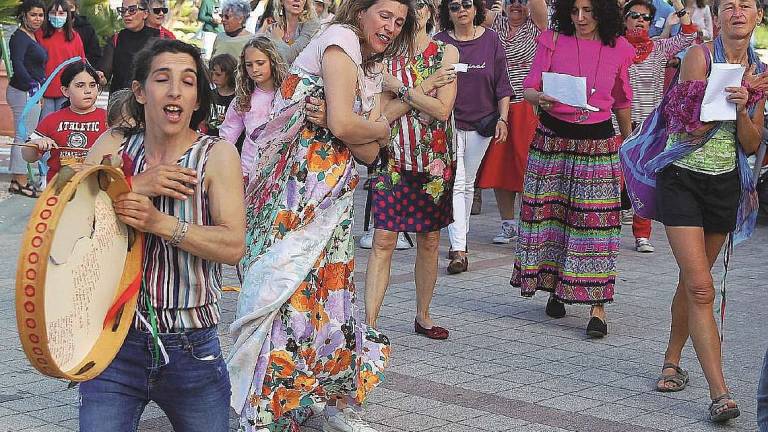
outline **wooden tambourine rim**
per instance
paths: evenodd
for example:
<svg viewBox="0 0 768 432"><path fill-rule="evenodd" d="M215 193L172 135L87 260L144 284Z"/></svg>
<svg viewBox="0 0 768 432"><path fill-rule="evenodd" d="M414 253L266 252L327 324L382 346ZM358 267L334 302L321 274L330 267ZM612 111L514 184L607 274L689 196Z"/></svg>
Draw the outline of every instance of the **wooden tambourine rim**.
<svg viewBox="0 0 768 432"><path fill-rule="evenodd" d="M138 297L138 291L128 299L120 313L106 324L91 350L80 363L70 370L61 370L49 352L45 313L45 282L49 254L58 223L66 205L58 205L67 202L73 197L79 183L89 176L106 174L111 180L105 191L113 200L121 194L131 190L120 169L104 165L95 165L78 172L62 187L57 187L58 174L37 200L25 232L17 268L16 281L16 305L17 325L22 347L30 363L43 374L79 382L91 379L100 374L113 360L123 343L132 323ZM127 254L119 288L113 301L140 275L142 259L142 238L140 233L134 230L135 236Z"/></svg>

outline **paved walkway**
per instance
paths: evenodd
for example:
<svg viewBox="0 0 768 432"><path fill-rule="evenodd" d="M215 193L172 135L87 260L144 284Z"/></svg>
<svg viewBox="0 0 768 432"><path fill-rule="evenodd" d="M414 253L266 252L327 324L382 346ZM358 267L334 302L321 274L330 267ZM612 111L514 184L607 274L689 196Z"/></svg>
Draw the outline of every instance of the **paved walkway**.
<svg viewBox="0 0 768 432"><path fill-rule="evenodd" d="M379 324L392 341L393 353L385 384L372 397L363 416L381 431L532 431L637 432L662 430L686 432L755 430L755 391L764 350L768 345L768 317L766 251L768 227L759 228L754 238L737 250L729 280L729 297L724 360L728 381L744 412L740 418L721 428L706 423L707 392L705 382L691 348L684 352L683 366L691 370L691 387L682 393L660 394L651 390L662 360L668 332L669 306L676 278L676 267L662 231L653 232L657 253L645 256L633 251L630 231L624 227L616 302L607 308L610 336L600 341L589 340L583 335L589 308L569 307L567 317L556 321L544 315L545 295L525 300L508 283L514 247L489 244L497 230L498 216L488 190L483 214L472 219L470 271L457 276L445 275L443 259L432 311L437 322L451 330L449 341L437 342L415 335L412 327L415 310L413 272L415 250L396 252L391 284ZM15 197L0 202L0 243L4 248L0 261L0 432L21 430L53 432L77 430L77 391L63 382L39 375L29 366L18 343L14 313L14 280L18 243L33 201ZM169 431L171 427L160 411L150 405L141 422L141 431ZM356 277L362 300L367 251L359 250ZM222 304L226 323L232 320L236 294L227 293ZM359 190L357 234L361 231L363 192ZM311 420L305 430L319 430L318 420ZM230 268L227 283L236 283ZM221 338L228 346L230 342L225 334Z"/></svg>

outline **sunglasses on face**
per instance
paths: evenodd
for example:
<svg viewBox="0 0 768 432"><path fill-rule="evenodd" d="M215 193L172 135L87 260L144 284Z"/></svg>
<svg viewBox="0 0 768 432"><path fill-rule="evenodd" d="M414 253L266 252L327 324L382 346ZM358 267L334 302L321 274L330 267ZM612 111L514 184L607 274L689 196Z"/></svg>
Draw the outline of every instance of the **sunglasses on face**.
<svg viewBox="0 0 768 432"><path fill-rule="evenodd" d="M630 18L635 19L642 18L644 21L649 22L652 20L652 16L649 14L642 14L638 12L633 11L629 11L625 16L625 18Z"/></svg>
<svg viewBox="0 0 768 432"><path fill-rule="evenodd" d="M157 7L155 8L150 8L154 15L167 14L169 10L169 8L165 7Z"/></svg>
<svg viewBox="0 0 768 432"><path fill-rule="evenodd" d="M466 10L470 10L473 6L473 2L471 1L463 1L460 3L457 2L451 3L448 6L450 12L455 13L459 12L462 8Z"/></svg>
<svg viewBox="0 0 768 432"><path fill-rule="evenodd" d="M131 16L135 14L140 10L145 11L146 9L147 8L143 8L136 5L130 5L132 6L124 7L119 7L116 9L119 15L124 16Z"/></svg>
<svg viewBox="0 0 768 432"><path fill-rule="evenodd" d="M528 0L505 0L505 4L508 6L511 6L517 3L523 6L527 5L528 4Z"/></svg>

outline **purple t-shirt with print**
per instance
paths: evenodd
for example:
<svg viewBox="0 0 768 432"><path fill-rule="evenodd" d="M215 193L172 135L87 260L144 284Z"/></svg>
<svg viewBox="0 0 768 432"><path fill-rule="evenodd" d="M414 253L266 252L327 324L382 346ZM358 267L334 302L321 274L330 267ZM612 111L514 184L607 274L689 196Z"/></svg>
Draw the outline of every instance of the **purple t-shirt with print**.
<svg viewBox="0 0 768 432"><path fill-rule="evenodd" d="M496 32L486 28L482 35L471 41L457 41L445 31L438 33L434 38L456 47L459 52L459 62L469 65L466 73L458 72L458 88L454 111L457 128L463 130L475 130L474 123L486 116L497 111L498 107L497 101L505 97L511 97L514 93L510 84L507 71L505 54Z"/></svg>

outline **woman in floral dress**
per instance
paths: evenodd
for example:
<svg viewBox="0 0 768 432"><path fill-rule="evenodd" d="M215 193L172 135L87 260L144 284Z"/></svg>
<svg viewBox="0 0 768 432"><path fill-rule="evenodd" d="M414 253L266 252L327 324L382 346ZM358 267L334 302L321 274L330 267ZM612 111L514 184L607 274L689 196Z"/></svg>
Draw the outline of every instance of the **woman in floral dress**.
<svg viewBox="0 0 768 432"><path fill-rule="evenodd" d="M382 152L381 164L372 182L373 192L372 204L375 232L366 275L366 321L371 327L375 325L389 281L392 254L396 244L398 232L416 232L417 252L414 268L416 287L417 308L414 326L416 332L434 339L446 339L449 331L433 325L429 309L436 281L440 230L452 222L452 190L455 167L455 157L452 110L456 95L456 76L452 65L458 62L458 51L455 47L429 38L438 12L430 0L419 0L416 4L419 30L415 38L416 56L412 58L402 56L387 61L382 102L384 115L393 123L391 143Z"/></svg>
<svg viewBox="0 0 768 432"><path fill-rule="evenodd" d="M228 364L233 390L231 406L241 415L241 427L246 430L298 431L299 422L311 405L327 402L324 431L369 430L350 406L359 406L374 386L381 382L390 349L387 338L356 320L355 293L353 281L352 198L358 179L353 157L370 164L389 141L390 129L387 119L381 116L376 96L381 88L380 60L410 51L410 38L415 26L415 16L409 0L359 0L344 3L334 21L297 58L274 101L272 118L254 141L260 156L248 170L246 253L241 263L242 285L236 316L231 328L235 343ZM327 123L317 120L317 106L304 102L310 95L326 99Z"/></svg>

